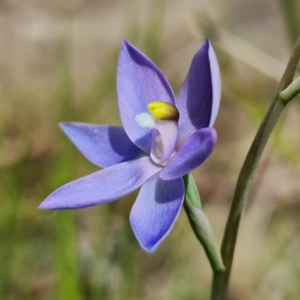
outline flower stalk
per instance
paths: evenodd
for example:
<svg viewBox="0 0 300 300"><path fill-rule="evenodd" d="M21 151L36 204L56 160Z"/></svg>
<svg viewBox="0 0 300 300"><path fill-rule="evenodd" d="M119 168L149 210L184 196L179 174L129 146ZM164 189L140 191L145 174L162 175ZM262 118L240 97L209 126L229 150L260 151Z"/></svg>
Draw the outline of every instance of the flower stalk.
<svg viewBox="0 0 300 300"><path fill-rule="evenodd" d="M185 195L184 208L185 210L192 228L197 238L202 245L210 262L213 271L217 273L226 271L225 269L219 249L219 247L215 239L208 219L202 210L201 205L200 197L195 183L192 175L190 173L184 176L185 188L186 192Z"/></svg>
<svg viewBox="0 0 300 300"><path fill-rule="evenodd" d="M278 86L274 97L254 139L247 155L239 175L224 235L222 243L221 252L224 264L226 268L225 272L214 272L212 288L211 300L222 300L226 299L227 292L231 269L240 221L247 202L249 188L256 168L263 151L273 129L286 105L299 91L299 78L292 83L298 63L300 59L300 37L298 39L284 74Z"/></svg>

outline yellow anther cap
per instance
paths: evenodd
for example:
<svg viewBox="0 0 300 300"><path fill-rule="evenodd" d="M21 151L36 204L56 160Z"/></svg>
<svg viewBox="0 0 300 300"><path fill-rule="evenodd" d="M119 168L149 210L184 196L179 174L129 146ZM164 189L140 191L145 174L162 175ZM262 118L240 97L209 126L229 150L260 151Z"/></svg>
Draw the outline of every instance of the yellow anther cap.
<svg viewBox="0 0 300 300"><path fill-rule="evenodd" d="M148 104L148 109L150 112L156 119L161 120L178 120L179 116L179 113L176 107L173 105L167 102L155 101L157 102L152 102Z"/></svg>

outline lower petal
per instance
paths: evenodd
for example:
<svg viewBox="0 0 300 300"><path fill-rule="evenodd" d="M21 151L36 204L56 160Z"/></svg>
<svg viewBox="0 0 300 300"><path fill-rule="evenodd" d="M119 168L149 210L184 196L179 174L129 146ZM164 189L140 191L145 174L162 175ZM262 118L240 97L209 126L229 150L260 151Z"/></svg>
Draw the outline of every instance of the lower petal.
<svg viewBox="0 0 300 300"><path fill-rule="evenodd" d="M146 251L150 252L154 251L167 235L170 231L178 216L184 199L184 186L183 179L179 178L171 181L167 181L163 180L156 174L149 179L142 187L130 215L130 220L132 228L140 244Z"/></svg>
<svg viewBox="0 0 300 300"><path fill-rule="evenodd" d="M167 164L164 168L160 173L160 177L166 180L170 180L181 177L194 169L204 162L211 153L213 149L216 142L217 137L216 132L213 128L205 128L197 131L189 137L187 141L183 144L176 154L169 160Z"/></svg>
<svg viewBox="0 0 300 300"><path fill-rule="evenodd" d="M131 193L141 185L154 174L160 171L161 168L154 164L152 162L149 157L144 157L139 159L121 163L71 182L63 186L54 192L44 200L39 207L41 209L55 210L62 209L68 209L83 208L93 206L110 202L123 197Z"/></svg>

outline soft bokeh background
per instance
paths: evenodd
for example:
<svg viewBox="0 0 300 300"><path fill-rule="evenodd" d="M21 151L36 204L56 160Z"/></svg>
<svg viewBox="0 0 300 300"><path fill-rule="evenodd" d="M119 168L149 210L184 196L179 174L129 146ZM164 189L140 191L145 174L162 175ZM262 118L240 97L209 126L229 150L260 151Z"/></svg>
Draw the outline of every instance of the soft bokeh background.
<svg viewBox="0 0 300 300"><path fill-rule="evenodd" d="M50 212L36 210L39 203L50 193L63 184L97 170L95 166L85 160L58 128L59 121L76 121L119 125L115 82L117 57L122 37L125 37L153 59L162 68L177 93L186 74L193 55L209 33L220 63L223 91L220 113L215 125L219 138L214 153L194 174L203 204L220 244L236 180L243 160L287 63L295 38L300 30L297 12L300 8L298 1L220 0L187 1L137 0L132 1L84 0L39 1L35 0L0 0L0 299L78 300L83 299L141 299L145 300L176 299L209 299L211 272L206 256L191 230L184 211L168 237L154 254L149 255L140 248L130 228L128 216L137 193L111 204L77 211ZM254 179L237 246L230 289L230 299L259 300L299 299L300 289L300 135L300 108L298 99L289 104L277 127L265 152Z"/></svg>

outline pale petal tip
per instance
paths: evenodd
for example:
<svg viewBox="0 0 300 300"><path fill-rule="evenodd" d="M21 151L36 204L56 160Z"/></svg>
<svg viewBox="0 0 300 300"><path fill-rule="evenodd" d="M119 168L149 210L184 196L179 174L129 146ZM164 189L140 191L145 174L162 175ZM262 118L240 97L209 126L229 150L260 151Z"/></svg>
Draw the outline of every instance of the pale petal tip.
<svg viewBox="0 0 300 300"><path fill-rule="evenodd" d="M124 38L122 39L121 50L125 48L128 50L133 49L131 48L135 49L135 47L126 39Z"/></svg>
<svg viewBox="0 0 300 300"><path fill-rule="evenodd" d="M129 44L129 43L126 38L123 37L122 40L122 45L125 44Z"/></svg>
<svg viewBox="0 0 300 300"><path fill-rule="evenodd" d="M53 208L47 204L46 200L44 200L38 207L38 209L43 210L53 210L56 208Z"/></svg>
<svg viewBox="0 0 300 300"><path fill-rule="evenodd" d="M76 127L76 123L77 125L81 123L71 122L61 122L58 124L60 128L64 133L68 135L68 132Z"/></svg>
<svg viewBox="0 0 300 300"><path fill-rule="evenodd" d="M44 210L43 205L43 203L42 203L36 208L39 209Z"/></svg>
<svg viewBox="0 0 300 300"><path fill-rule="evenodd" d="M59 124L58 124L60 128L63 128L69 124L68 122L59 122Z"/></svg>
<svg viewBox="0 0 300 300"><path fill-rule="evenodd" d="M150 247L144 246L141 244L140 244L141 246L146 252L151 254L155 252L159 245L159 243L155 245Z"/></svg>
<svg viewBox="0 0 300 300"><path fill-rule="evenodd" d="M157 250L158 247L164 239L164 237L160 240L154 244L152 245L147 244L143 244L143 242L139 240L137 236L135 235L137 239L139 244L142 248L144 250L148 253L152 254L153 253Z"/></svg>
<svg viewBox="0 0 300 300"><path fill-rule="evenodd" d="M135 233L134 228L133 231L140 246L148 253L154 253L165 239L169 234L171 230L172 229L174 224L173 224L169 230L157 241L154 244L150 243L144 243L139 239ZM177 215L175 220L176 220L178 216Z"/></svg>
<svg viewBox="0 0 300 300"><path fill-rule="evenodd" d="M155 251L168 234L170 232L168 232L154 243L153 244L153 240L149 239L150 238L144 235L141 235L138 231L136 227L136 220L133 219L132 212L131 213L129 217L129 218L132 230L139 244L142 248L144 250L148 253L154 253Z"/></svg>
<svg viewBox="0 0 300 300"><path fill-rule="evenodd" d="M60 129L64 131L65 133L68 128L70 123L66 122L61 122L57 125L59 125Z"/></svg>
<svg viewBox="0 0 300 300"><path fill-rule="evenodd" d="M52 200L55 200L51 197L53 193L47 197L38 207L38 209L43 210L57 210L68 209L63 207L59 204L60 203Z"/></svg>

